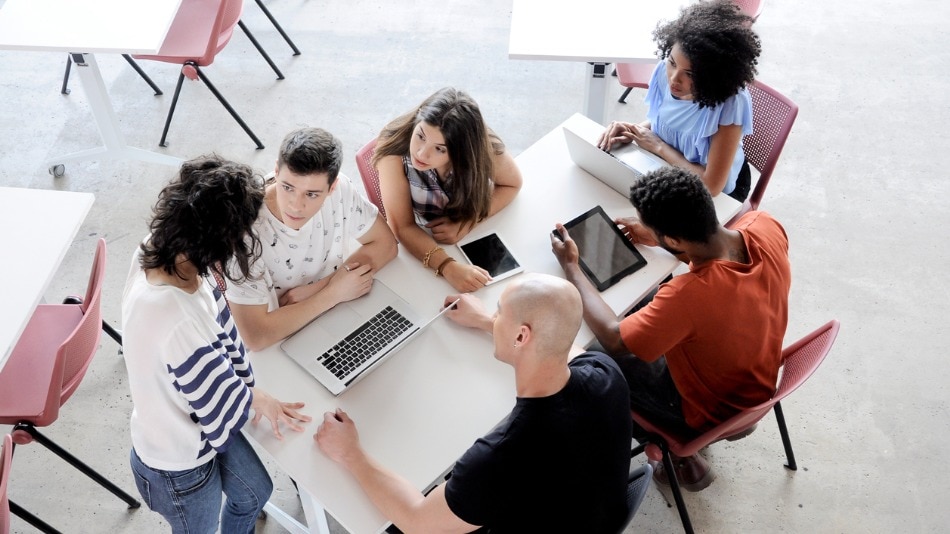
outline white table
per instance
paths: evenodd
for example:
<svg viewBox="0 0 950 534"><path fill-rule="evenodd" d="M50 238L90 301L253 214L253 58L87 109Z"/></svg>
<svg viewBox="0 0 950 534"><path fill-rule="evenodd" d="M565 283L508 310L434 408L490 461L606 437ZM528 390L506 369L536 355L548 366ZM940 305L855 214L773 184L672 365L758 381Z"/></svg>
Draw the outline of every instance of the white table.
<svg viewBox="0 0 950 534"><path fill-rule="evenodd" d="M111 0L80 1L72 0L6 0L0 11L0 49L66 52L70 53L84 89L103 142L102 146L50 159L46 163L54 174L61 175L65 163L89 159L130 159L177 166L183 161L179 158L131 147L126 144L95 58L94 53L154 54L158 52L182 0L151 0L145 1Z"/></svg>
<svg viewBox="0 0 950 534"><path fill-rule="evenodd" d="M4 261L0 262L0 280L4 281L3 299L0 303L0 370L6 361L50 283L94 200L92 193L82 193L0 187L0 248L3 252Z"/></svg>
<svg viewBox="0 0 950 534"><path fill-rule="evenodd" d="M356 420L364 448L384 464L407 478L419 489L430 487L475 440L496 425L515 406L514 374L510 367L494 360L491 337L459 326L441 318L400 352L336 399L275 346L251 356L258 385L283 400L307 402L306 412L316 419L339 406ZM556 222L564 222L600 203L611 216L632 215L635 211L628 200L575 165L569 157L560 126L515 158L526 180L523 189L507 209L480 224L473 232L483 234L497 231L530 271L564 276L551 251L549 235ZM301 434L285 432L283 441L275 440L267 425L245 429L249 436L263 446L299 485L309 528L325 533L321 504L348 530L355 533L379 532L387 523L348 473L324 456L311 439L320 421L316 420ZM452 287L400 247L400 254L378 274L380 278L424 316L435 313ZM679 261L661 249L639 247L649 264L603 294L618 315L629 308L673 270ZM578 113L564 122L574 130L594 140L603 128ZM715 199L720 220L728 220L742 205L724 194ZM514 277L476 292L492 310L505 284L518 278ZM585 325L576 339L583 346L594 337ZM456 247L445 247L455 258L462 259Z"/></svg>
<svg viewBox="0 0 950 534"><path fill-rule="evenodd" d="M656 47L651 34L660 20L674 20L682 6L690 2L683 0L589 0L585 1L563 0L544 1L540 0L513 0L509 48L509 59L579 61L588 62L583 114L603 125L609 63L657 62Z"/></svg>

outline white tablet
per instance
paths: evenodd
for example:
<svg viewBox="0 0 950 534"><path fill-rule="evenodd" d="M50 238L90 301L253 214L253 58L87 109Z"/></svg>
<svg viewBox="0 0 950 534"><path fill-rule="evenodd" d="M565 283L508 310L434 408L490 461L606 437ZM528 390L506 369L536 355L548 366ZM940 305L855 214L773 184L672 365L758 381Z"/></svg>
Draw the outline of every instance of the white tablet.
<svg viewBox="0 0 950 534"><path fill-rule="evenodd" d="M497 234L493 233L476 239L464 239L457 245L469 263L484 268L492 278L492 283L522 272L524 268Z"/></svg>

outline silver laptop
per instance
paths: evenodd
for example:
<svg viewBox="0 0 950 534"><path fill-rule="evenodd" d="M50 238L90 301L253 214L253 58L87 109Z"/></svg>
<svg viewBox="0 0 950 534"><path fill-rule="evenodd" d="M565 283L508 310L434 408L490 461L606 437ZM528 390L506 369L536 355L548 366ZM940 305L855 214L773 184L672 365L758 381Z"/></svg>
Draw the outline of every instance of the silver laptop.
<svg viewBox="0 0 950 534"><path fill-rule="evenodd" d="M629 197L630 186L648 172L664 167L669 165L665 161L649 152L640 148L634 144L624 145L610 152L605 152L567 127L563 128L570 156L577 165L625 197Z"/></svg>
<svg viewBox="0 0 950 534"><path fill-rule="evenodd" d="M280 347L289 357L305 369L334 395L338 395L360 380L371 370L377 367L452 306L447 307L427 321L423 321L410 305L379 280L374 280L373 287L368 294L352 301L341 303L323 314L281 343Z"/></svg>

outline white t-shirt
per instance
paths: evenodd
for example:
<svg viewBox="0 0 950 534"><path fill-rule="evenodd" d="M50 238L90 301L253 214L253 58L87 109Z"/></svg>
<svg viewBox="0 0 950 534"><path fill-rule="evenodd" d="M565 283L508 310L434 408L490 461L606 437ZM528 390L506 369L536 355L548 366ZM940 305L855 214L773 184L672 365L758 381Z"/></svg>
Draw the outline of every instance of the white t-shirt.
<svg viewBox="0 0 950 534"><path fill-rule="evenodd" d="M236 304L251 305L268 304L268 311L277 310L279 297L292 288L310 284L332 274L359 244L356 240L368 232L376 220L378 209L359 192L345 175L339 174L336 186L318 213L299 230L291 229L275 217L264 204L253 227L261 242L263 255L251 266L251 276L241 284L228 281L227 296L229 301Z"/></svg>

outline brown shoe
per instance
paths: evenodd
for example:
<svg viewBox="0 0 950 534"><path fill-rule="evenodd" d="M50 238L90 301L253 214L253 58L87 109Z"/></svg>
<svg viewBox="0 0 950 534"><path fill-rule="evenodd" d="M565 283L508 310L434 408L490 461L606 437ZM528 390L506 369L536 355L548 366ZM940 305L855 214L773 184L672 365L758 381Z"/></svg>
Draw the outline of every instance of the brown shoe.
<svg viewBox="0 0 950 534"><path fill-rule="evenodd" d="M699 453L692 456L683 458L673 458L674 467L677 480L681 488L691 492L697 492L706 488L717 478L711 467ZM651 462L654 469L653 478L656 483L668 486L670 485L665 467L662 462Z"/></svg>

